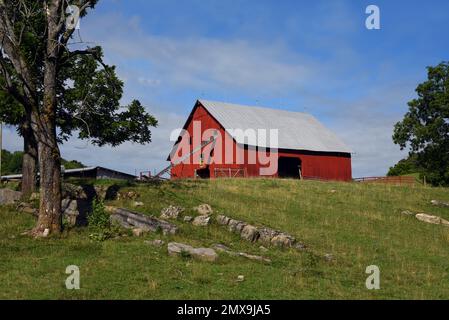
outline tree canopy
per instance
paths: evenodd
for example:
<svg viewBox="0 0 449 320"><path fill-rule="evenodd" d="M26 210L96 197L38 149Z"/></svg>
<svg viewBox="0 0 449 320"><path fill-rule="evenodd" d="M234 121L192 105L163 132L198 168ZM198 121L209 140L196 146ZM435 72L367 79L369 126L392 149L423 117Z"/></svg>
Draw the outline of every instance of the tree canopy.
<svg viewBox="0 0 449 320"><path fill-rule="evenodd" d="M410 156L416 158L416 165L422 169L422 173L426 176L427 181L435 185L449 185L449 62L443 62L434 67L428 67L428 80L418 85L416 92L418 97L408 103L409 109L403 120L396 124L394 130L393 141L403 149L410 148Z"/></svg>

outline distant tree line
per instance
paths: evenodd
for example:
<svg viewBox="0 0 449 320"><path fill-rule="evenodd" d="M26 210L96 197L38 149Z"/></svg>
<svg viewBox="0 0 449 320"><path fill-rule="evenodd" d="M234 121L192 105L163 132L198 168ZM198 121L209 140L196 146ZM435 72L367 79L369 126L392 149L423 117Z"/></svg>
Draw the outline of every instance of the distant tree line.
<svg viewBox="0 0 449 320"><path fill-rule="evenodd" d="M1 175L7 175L18 174L22 173L23 155L25 154L21 151L11 152L7 150L2 150L2 160ZM80 162L76 160L70 160L61 159L61 162L65 169L72 169L85 168L86 166Z"/></svg>

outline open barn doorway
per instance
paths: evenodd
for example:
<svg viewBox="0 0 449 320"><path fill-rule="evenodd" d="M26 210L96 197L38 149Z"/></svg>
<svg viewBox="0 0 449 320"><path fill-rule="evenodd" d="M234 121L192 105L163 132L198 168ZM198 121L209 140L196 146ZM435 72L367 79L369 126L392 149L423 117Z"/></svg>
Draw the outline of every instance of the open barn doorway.
<svg viewBox="0 0 449 320"><path fill-rule="evenodd" d="M287 157L279 157L278 162L278 177L281 178L287 178L302 179L302 163L300 159L299 158Z"/></svg>
<svg viewBox="0 0 449 320"><path fill-rule="evenodd" d="M201 179L210 179L211 175L210 173L210 169L207 165L207 167L199 169L197 169L195 173L195 177Z"/></svg>

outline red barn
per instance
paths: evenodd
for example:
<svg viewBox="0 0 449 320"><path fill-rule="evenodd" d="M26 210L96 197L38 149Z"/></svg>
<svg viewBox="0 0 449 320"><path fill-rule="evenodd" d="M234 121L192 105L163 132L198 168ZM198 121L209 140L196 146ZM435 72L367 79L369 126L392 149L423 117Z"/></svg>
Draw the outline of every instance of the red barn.
<svg viewBox="0 0 449 320"><path fill-rule="evenodd" d="M351 150L335 135L309 114L257 107L253 107L210 101L198 100L189 116L168 159L172 162L171 175L172 179L183 178L254 177L264 176L348 181L352 179L351 160Z"/></svg>

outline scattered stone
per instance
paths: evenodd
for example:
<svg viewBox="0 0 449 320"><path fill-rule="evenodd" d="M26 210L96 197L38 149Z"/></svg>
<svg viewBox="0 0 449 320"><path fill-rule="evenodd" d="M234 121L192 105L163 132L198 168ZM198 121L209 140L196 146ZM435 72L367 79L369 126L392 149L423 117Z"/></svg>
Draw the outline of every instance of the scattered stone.
<svg viewBox="0 0 449 320"><path fill-rule="evenodd" d="M116 196L117 200L135 200L139 198L140 196L140 194L134 191L129 191L127 192L117 192ZM104 191L102 190L98 190L102 192Z"/></svg>
<svg viewBox="0 0 449 320"><path fill-rule="evenodd" d="M401 214L408 215L409 216L416 215L414 213L408 210L404 210L406 211L402 211Z"/></svg>
<svg viewBox="0 0 449 320"><path fill-rule="evenodd" d="M192 224L195 226L197 226L204 227L209 225L210 223L211 217L209 216L205 216L201 215L203 216L198 216L194 219Z"/></svg>
<svg viewBox="0 0 449 320"><path fill-rule="evenodd" d="M180 216L178 215L184 211L184 208L177 206L170 205L170 206L161 210L161 215L159 216L163 219L176 219Z"/></svg>
<svg viewBox="0 0 449 320"><path fill-rule="evenodd" d="M325 253L324 258L327 262L332 262L334 260L334 256L331 254L326 254Z"/></svg>
<svg viewBox="0 0 449 320"><path fill-rule="evenodd" d="M90 190L90 194L89 195L89 190L85 190L83 187L75 185L68 183L63 183L62 186L62 198L77 199L82 199L84 200L91 199L95 196L95 192L94 188L90 188L93 190ZM37 194L33 197L37 197L38 200L40 198L39 194ZM30 200L32 200L31 197Z"/></svg>
<svg viewBox="0 0 449 320"><path fill-rule="evenodd" d="M206 248L195 248L189 245L178 243L172 242L168 244L168 251L169 255L175 256L179 256L183 254L187 254L199 260L213 262L217 260L218 256L214 249Z"/></svg>
<svg viewBox="0 0 449 320"><path fill-rule="evenodd" d="M22 194L21 192L15 191L8 189L0 189L0 205L11 205L15 203L16 202L20 201Z"/></svg>
<svg viewBox="0 0 449 320"><path fill-rule="evenodd" d="M253 260L269 263L271 263L271 260L267 258L261 256L248 254L248 253L231 251L231 249L226 246L222 244L216 244L212 247L217 251L226 253L232 256L238 256Z"/></svg>
<svg viewBox="0 0 449 320"><path fill-rule="evenodd" d="M292 247L295 242L295 239L288 235L284 234L279 234L271 239L271 244L275 246L282 247Z"/></svg>
<svg viewBox="0 0 449 320"><path fill-rule="evenodd" d="M265 253L269 251L266 247L262 246L259 247L260 251L265 252Z"/></svg>
<svg viewBox="0 0 449 320"><path fill-rule="evenodd" d="M449 221L448 221L437 216L429 215L424 213L420 213L415 216L417 219L423 222L429 223L431 224L448 226L449 228Z"/></svg>
<svg viewBox="0 0 449 320"><path fill-rule="evenodd" d="M87 224L87 216L91 209L91 205L90 201L82 199L73 199L67 198L62 200L61 207L62 215L67 218L69 226L74 226L77 224Z"/></svg>
<svg viewBox="0 0 449 320"><path fill-rule="evenodd" d="M218 215L216 219L218 224L221 225L227 225L229 224L230 218L227 217L223 215Z"/></svg>
<svg viewBox="0 0 449 320"><path fill-rule="evenodd" d="M144 206L144 203L142 202L135 201L134 203L133 201L133 206L136 207L140 207Z"/></svg>
<svg viewBox="0 0 449 320"><path fill-rule="evenodd" d="M48 237L50 232L50 229L46 228L43 232L43 237Z"/></svg>
<svg viewBox="0 0 449 320"><path fill-rule="evenodd" d="M299 242L295 244L294 247L296 250L301 251L305 251L307 250L307 246L303 243Z"/></svg>
<svg viewBox="0 0 449 320"><path fill-rule="evenodd" d="M145 241L146 244L158 247L160 247L166 243L162 240L158 239L151 241Z"/></svg>
<svg viewBox="0 0 449 320"><path fill-rule="evenodd" d="M139 237L143 236L145 233L147 231L141 228L135 228L131 230L133 231L132 232L134 236Z"/></svg>
<svg viewBox="0 0 449 320"><path fill-rule="evenodd" d="M194 208L200 215L209 215L213 213L213 211L212 207L208 204L202 204Z"/></svg>
<svg viewBox="0 0 449 320"><path fill-rule="evenodd" d="M111 214L111 220L118 223L124 227L129 229L134 228L141 228L147 231L156 232L162 229L163 235L170 234L175 234L177 231L177 226L166 221L152 216L149 216L131 211L122 208L118 208L106 206L105 210Z"/></svg>
<svg viewBox="0 0 449 320"><path fill-rule="evenodd" d="M292 247L296 243L296 239L290 235L286 233L268 228L264 227L258 228L249 224L245 222L229 218L223 215L218 215L216 219L219 225L227 226L230 232L238 233L241 237L241 238L251 242L259 242L276 246L285 247Z"/></svg>
<svg viewBox="0 0 449 320"><path fill-rule="evenodd" d="M237 278L237 282L243 282L245 279L246 278L242 275L239 275Z"/></svg>
<svg viewBox="0 0 449 320"><path fill-rule="evenodd" d="M442 207L449 207L449 203L447 202L440 201L436 200L432 200L431 203L432 205Z"/></svg>
<svg viewBox="0 0 449 320"><path fill-rule="evenodd" d="M241 233L241 237L246 240L252 242L256 242L258 239L260 235L258 229L255 227L251 225L246 225L243 229Z"/></svg>
<svg viewBox="0 0 449 320"><path fill-rule="evenodd" d="M17 207L17 210L20 212L30 214L36 216L38 216L38 211L37 209L32 207L31 204L25 202L21 202Z"/></svg>
<svg viewBox="0 0 449 320"><path fill-rule="evenodd" d="M335 189L328 191L332 194L338 193L337 192L337 190L333 190Z"/></svg>
<svg viewBox="0 0 449 320"><path fill-rule="evenodd" d="M193 217L189 216L185 216L183 220L184 222L188 222L189 223L193 221Z"/></svg>

